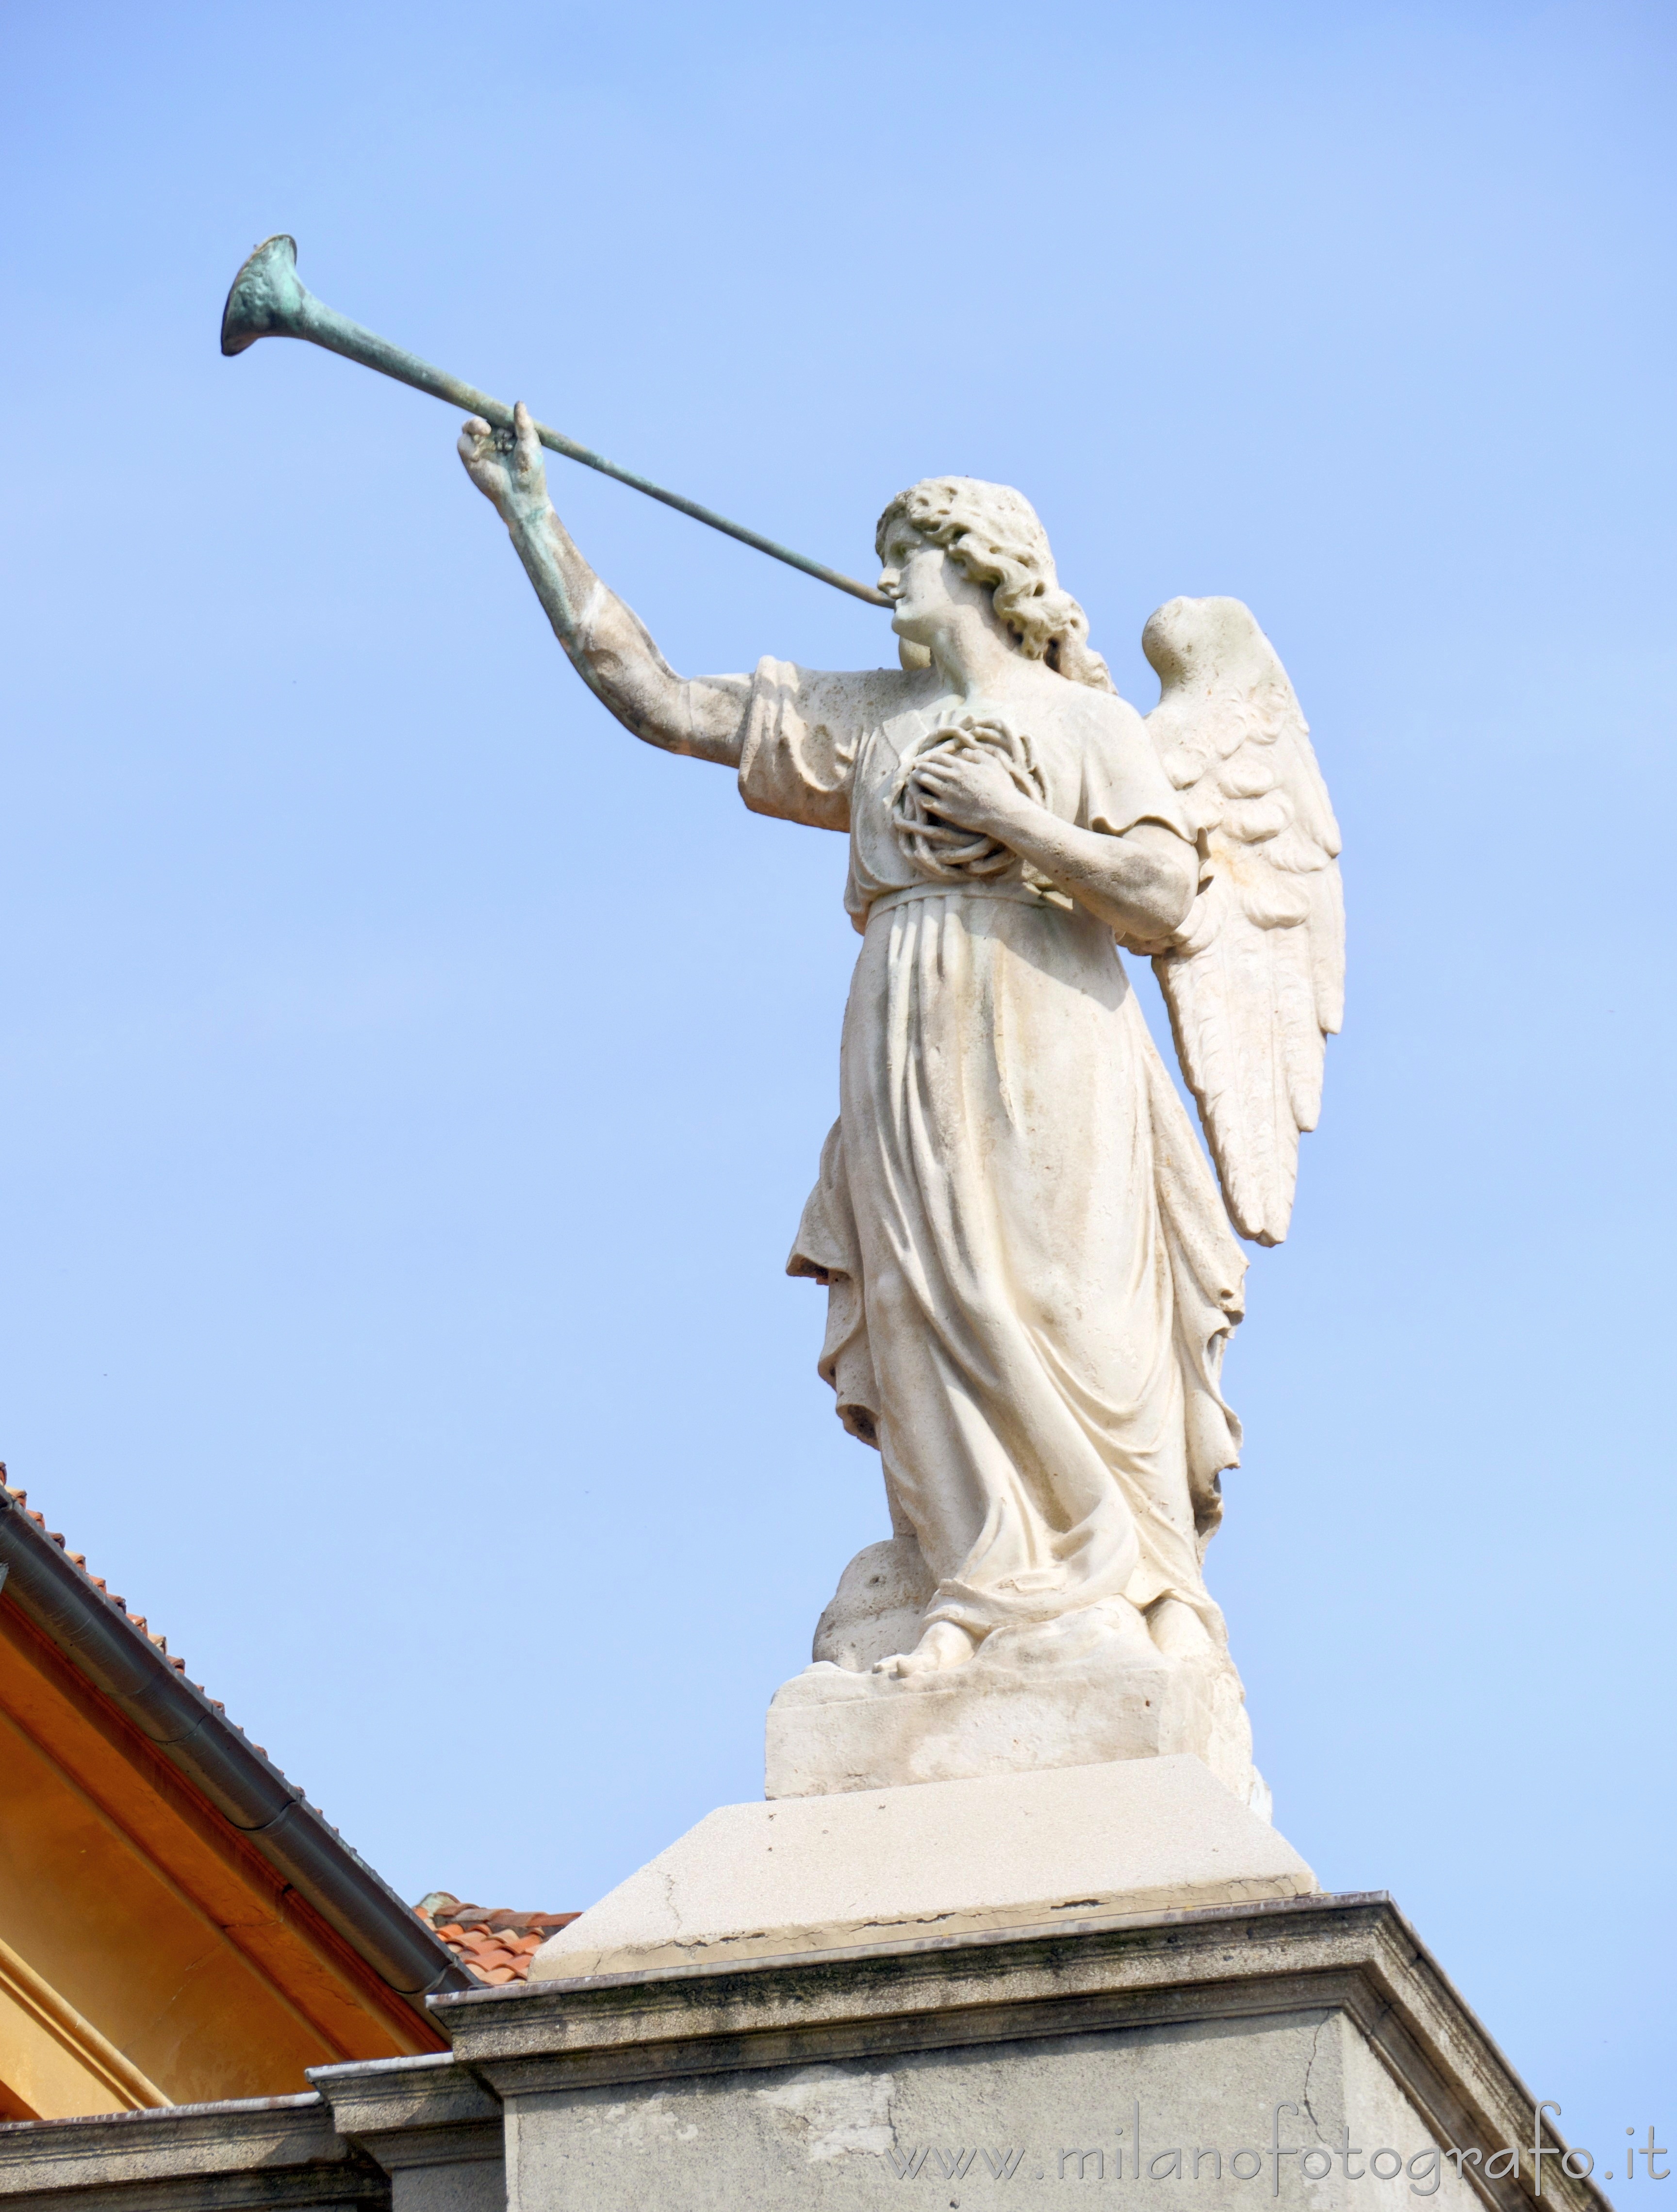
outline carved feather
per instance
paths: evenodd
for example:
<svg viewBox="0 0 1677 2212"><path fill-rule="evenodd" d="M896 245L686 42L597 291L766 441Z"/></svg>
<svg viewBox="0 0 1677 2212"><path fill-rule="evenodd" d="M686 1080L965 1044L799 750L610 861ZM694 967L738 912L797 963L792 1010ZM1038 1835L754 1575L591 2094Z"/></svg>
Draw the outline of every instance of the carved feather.
<svg viewBox="0 0 1677 2212"><path fill-rule="evenodd" d="M1345 929L1339 867L1340 834L1295 695L1273 648L1241 602L1216 598L1174 600L1149 619L1142 645L1162 682L1161 701L1145 725L1206 847L1202 890L1170 947L1155 958L1185 1079L1195 1098L1231 1218L1241 1234L1267 1245L1281 1242L1289 1224L1296 1182L1298 1136L1319 1118L1326 1036L1341 1026Z"/></svg>

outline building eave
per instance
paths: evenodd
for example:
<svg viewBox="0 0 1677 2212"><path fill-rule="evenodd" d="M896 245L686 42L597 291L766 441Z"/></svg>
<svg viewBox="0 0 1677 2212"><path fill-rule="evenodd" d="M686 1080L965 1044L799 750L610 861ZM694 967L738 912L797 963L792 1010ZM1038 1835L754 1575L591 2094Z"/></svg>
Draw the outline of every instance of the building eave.
<svg viewBox="0 0 1677 2212"><path fill-rule="evenodd" d="M0 1592L80 1676L128 1721L386 1985L423 2018L427 1996L478 1986L449 1950L225 1714L103 1590L0 1485Z"/></svg>

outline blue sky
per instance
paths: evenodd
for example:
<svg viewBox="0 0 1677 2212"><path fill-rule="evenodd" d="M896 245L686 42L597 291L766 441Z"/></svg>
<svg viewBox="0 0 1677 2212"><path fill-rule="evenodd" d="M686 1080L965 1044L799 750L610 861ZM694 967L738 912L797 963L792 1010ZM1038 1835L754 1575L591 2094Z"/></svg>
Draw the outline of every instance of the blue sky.
<svg viewBox="0 0 1677 2212"><path fill-rule="evenodd" d="M1288 1245L1255 1258L1227 1380L1250 1443L1212 1559L1282 1828L1335 1889L1389 1888L1513 2060L1596 2156L1671 2110L1671 1172L1674 747L1673 18L1656 5L1061 6L501 8L471 26L431 3L112 7L15 0L0 27L5 348L4 1212L0 1445L37 1502L397 1887L554 1909L583 1905L715 1804L759 1792L762 1718L850 1553L885 1530L875 1459L841 1434L814 1370L821 1297L781 1270L835 1099L837 1025L851 958L839 840L745 815L725 774L636 748L570 678L494 520L458 469L448 411L305 346L217 356L220 301L252 243L286 228L323 299L618 458L853 573L891 492L947 469L1017 483L1036 502L1122 690L1151 704L1141 623L1179 591L1245 599L1289 665L1346 831L1351 995ZM561 511L684 671L889 660L879 615L557 462Z"/></svg>

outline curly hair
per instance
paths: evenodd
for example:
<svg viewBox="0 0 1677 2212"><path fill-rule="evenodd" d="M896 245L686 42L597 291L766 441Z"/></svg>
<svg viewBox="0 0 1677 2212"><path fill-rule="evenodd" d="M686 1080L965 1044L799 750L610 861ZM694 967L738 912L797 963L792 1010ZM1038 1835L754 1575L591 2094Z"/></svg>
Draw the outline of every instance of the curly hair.
<svg viewBox="0 0 1677 2212"><path fill-rule="evenodd" d="M1071 679L1108 692L1115 690L1104 659L1087 644L1088 620L1080 605L1060 586L1046 532L1031 505L1015 489L976 479L952 476L924 479L892 499L879 520L875 548L883 560L890 527L900 518L930 543L948 551L974 581L991 587L995 612L1013 635L1022 653Z"/></svg>

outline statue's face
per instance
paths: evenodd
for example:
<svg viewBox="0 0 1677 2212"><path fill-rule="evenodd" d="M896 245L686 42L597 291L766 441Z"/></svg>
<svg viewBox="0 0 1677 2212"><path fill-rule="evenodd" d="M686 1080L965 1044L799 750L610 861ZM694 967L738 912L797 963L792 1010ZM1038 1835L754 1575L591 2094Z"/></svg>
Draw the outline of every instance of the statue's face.
<svg viewBox="0 0 1677 2212"><path fill-rule="evenodd" d="M991 592L987 586L975 583L947 551L931 544L906 522L896 522L886 541L878 588L894 601L893 631L908 641L931 648L961 610L970 609L993 621Z"/></svg>

